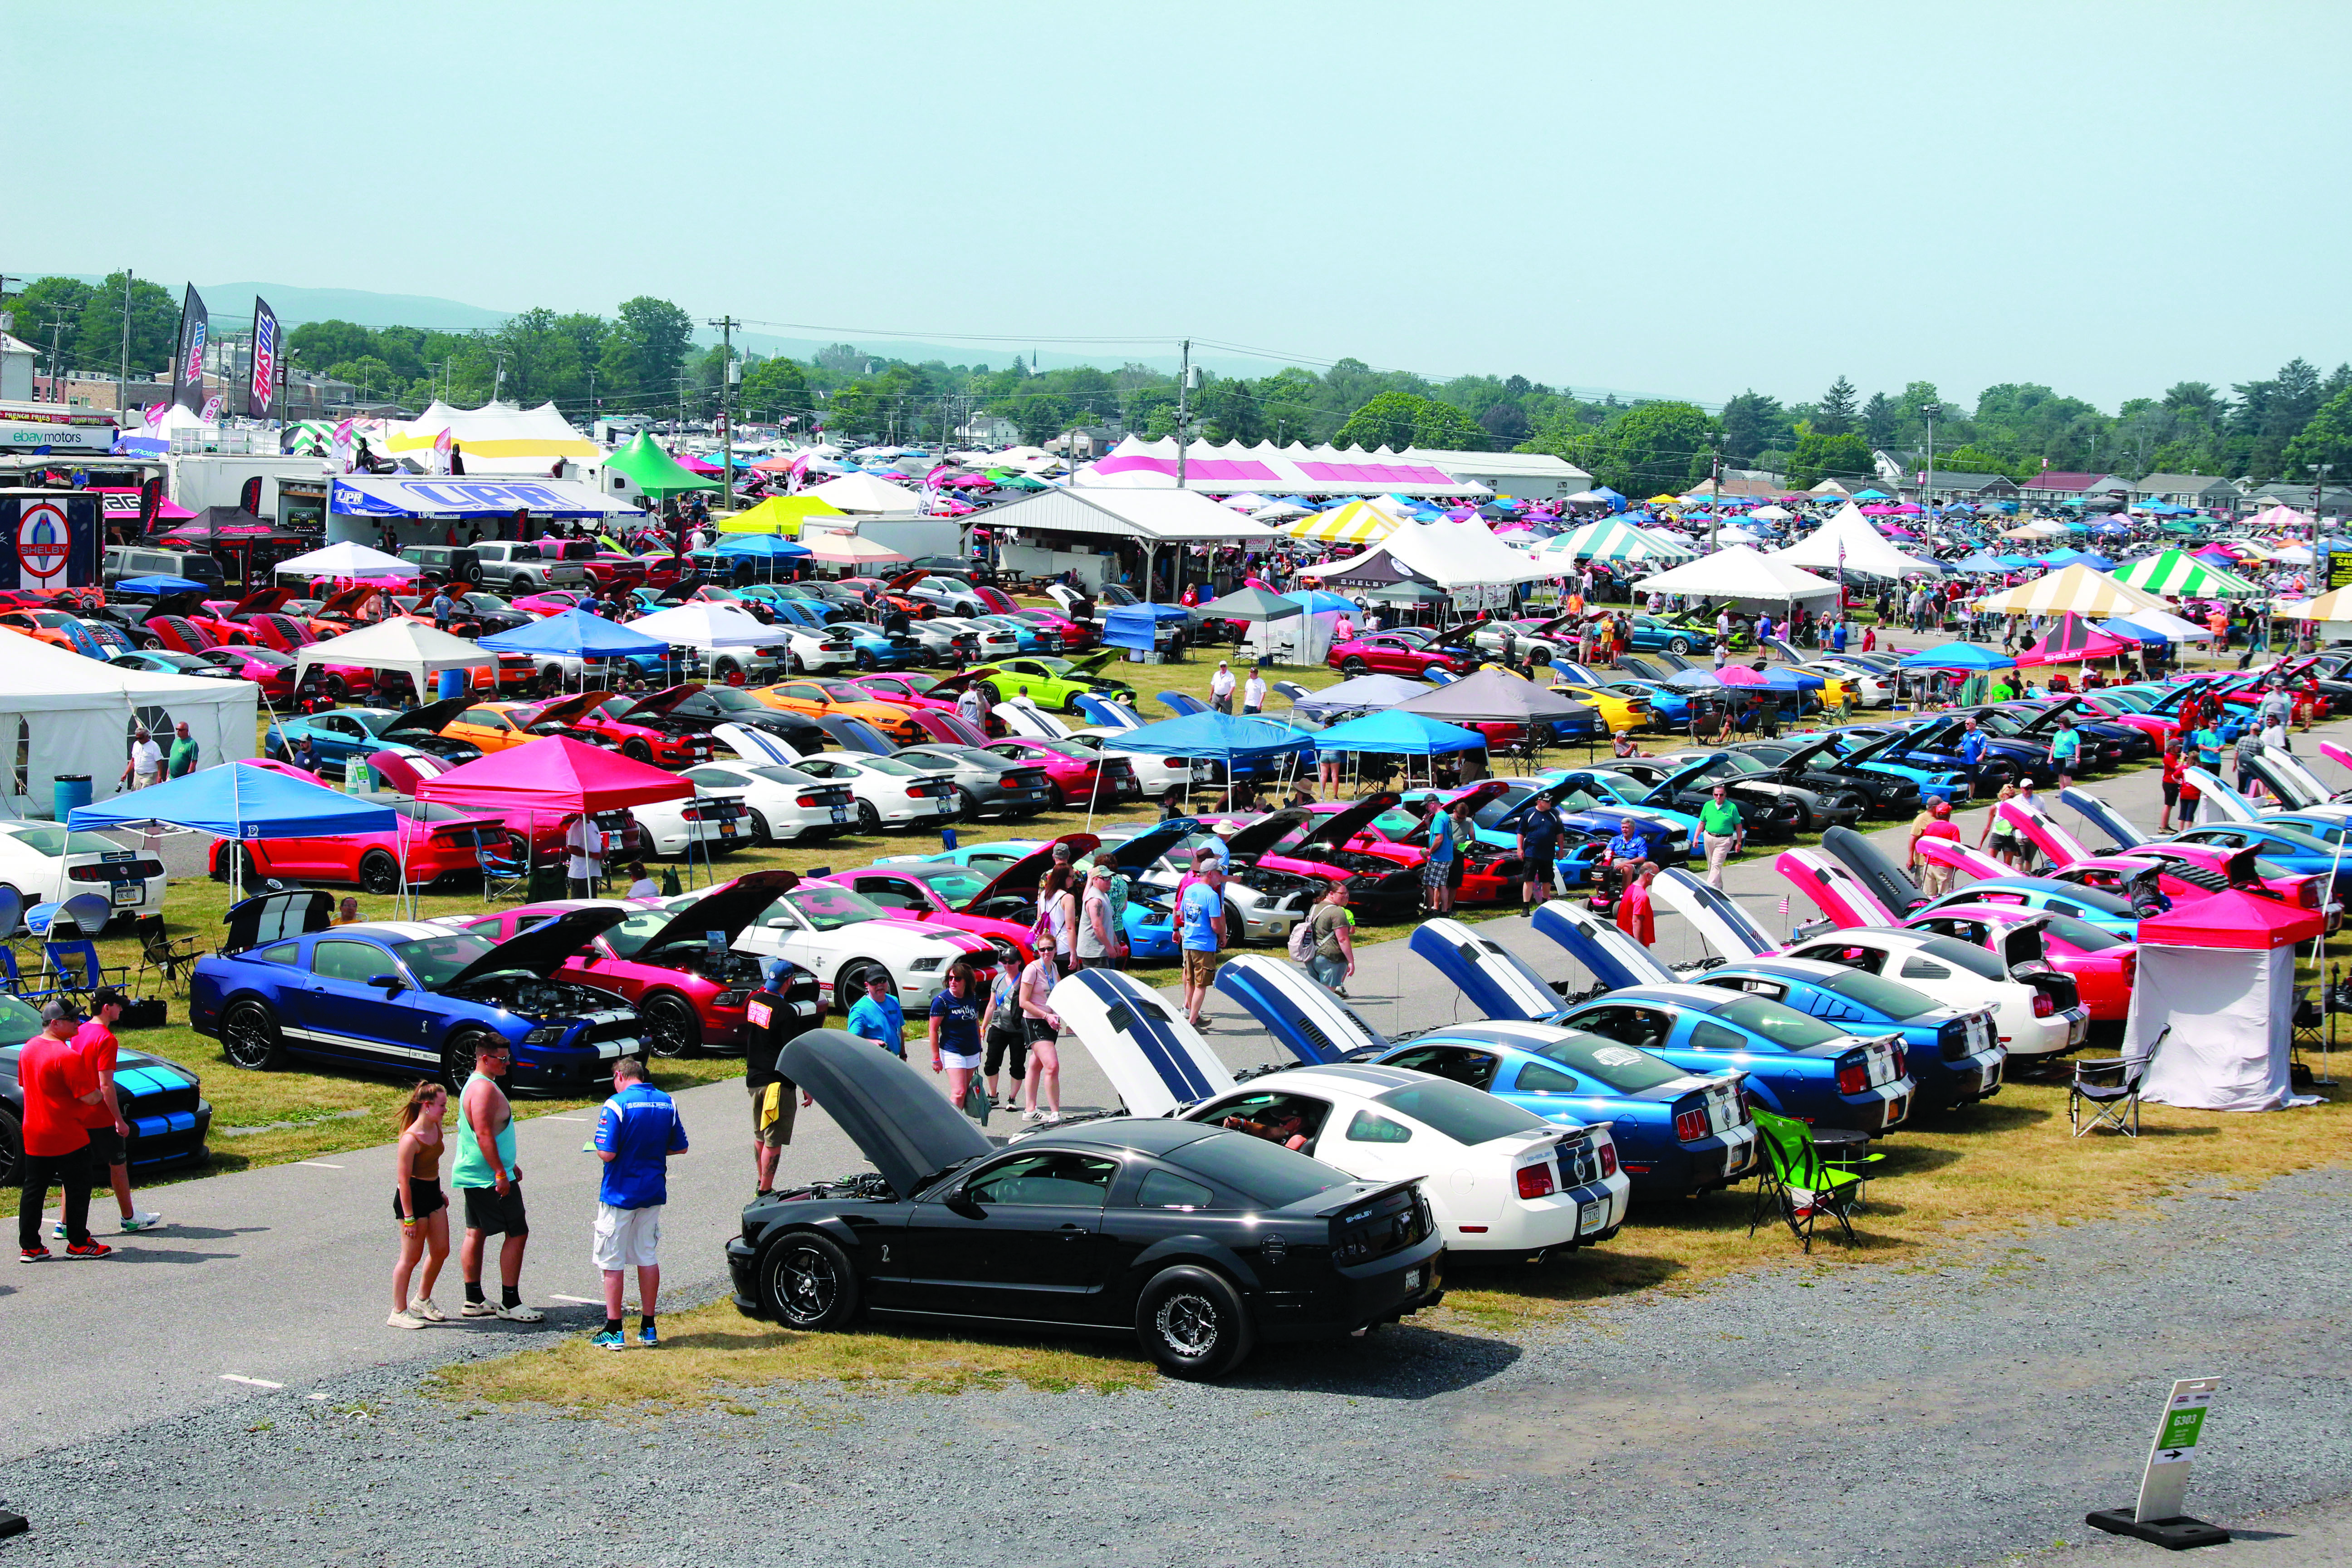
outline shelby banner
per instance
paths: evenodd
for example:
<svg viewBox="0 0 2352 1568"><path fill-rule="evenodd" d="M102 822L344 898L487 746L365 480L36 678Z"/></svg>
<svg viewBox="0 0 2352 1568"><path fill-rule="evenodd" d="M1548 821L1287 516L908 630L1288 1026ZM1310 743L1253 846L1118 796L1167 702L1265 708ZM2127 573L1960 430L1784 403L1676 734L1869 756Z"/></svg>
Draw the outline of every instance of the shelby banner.
<svg viewBox="0 0 2352 1568"><path fill-rule="evenodd" d="M186 288L174 360L172 403L195 411L204 400L203 367L208 328L208 314L205 305L191 284Z"/></svg>
<svg viewBox="0 0 2352 1568"><path fill-rule="evenodd" d="M268 416L274 405L278 352L278 323L272 309L257 295L255 304L247 415L257 418Z"/></svg>
<svg viewBox="0 0 2352 1568"><path fill-rule="evenodd" d="M96 585L100 580L100 531L98 497L88 491L0 490L0 586L36 590Z"/></svg>

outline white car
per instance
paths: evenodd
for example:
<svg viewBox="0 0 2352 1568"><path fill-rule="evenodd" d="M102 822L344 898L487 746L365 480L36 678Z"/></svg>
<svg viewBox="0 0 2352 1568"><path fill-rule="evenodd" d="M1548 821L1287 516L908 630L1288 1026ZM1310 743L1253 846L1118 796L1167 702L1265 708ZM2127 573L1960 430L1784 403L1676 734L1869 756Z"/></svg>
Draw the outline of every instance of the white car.
<svg viewBox="0 0 2352 1568"><path fill-rule="evenodd" d="M1017 656L1021 650L1018 635L1004 627L961 616L935 616L916 625L934 628L952 636L970 638L967 656L972 662L986 663Z"/></svg>
<svg viewBox="0 0 2352 1568"><path fill-rule="evenodd" d="M1525 1257L1591 1244L1613 1235L1625 1217L1630 1187L1607 1129L1550 1121L1488 1093L1412 1069L1372 1064L1304 1067L1255 1076L1240 1086L1204 1041L1159 994L1120 971L1085 970L1056 984L1051 1005L1111 1080L1130 1113L1240 1127L1367 1180L1388 1182L1419 1175L1449 1250Z"/></svg>
<svg viewBox="0 0 2352 1568"><path fill-rule="evenodd" d="M695 783L698 791L731 794L750 809L750 830L754 840L768 844L824 839L846 829L854 813L854 796L845 785L812 776L795 766L771 762L751 763L730 762L705 763L685 770L680 775Z"/></svg>
<svg viewBox="0 0 2352 1568"><path fill-rule="evenodd" d="M1882 672L1858 663L1833 656L1827 656L1807 661L1793 667L1802 671L1841 680L1854 693L1857 706L1882 707L1891 703L1895 694L1894 682Z"/></svg>
<svg viewBox="0 0 2352 1568"><path fill-rule="evenodd" d="M775 628L784 635L788 672L797 674L853 667L856 662L856 650L851 639L829 627L820 629L809 627L779 617Z"/></svg>
<svg viewBox="0 0 2352 1568"><path fill-rule="evenodd" d="M913 584L897 591L935 605L944 614L966 617L987 614L990 608L969 584L952 576L932 574Z"/></svg>
<svg viewBox="0 0 2352 1568"><path fill-rule="evenodd" d="M952 819L959 803L956 784L950 775L869 753L832 751L801 760L794 767L810 777L847 787L854 798L854 812L858 832L872 833L885 828L945 823Z"/></svg>
<svg viewBox="0 0 2352 1568"><path fill-rule="evenodd" d="M39 904L60 902L79 895L96 895L107 900L112 917L162 913L168 880L161 860L94 832L70 831L56 823L0 819L0 894L13 892L21 900L22 910Z"/></svg>
<svg viewBox="0 0 2352 1568"><path fill-rule="evenodd" d="M1895 980L1960 1012L1990 1011L2001 1043L2012 1056L2049 1055L2082 1045L2087 1035L2089 1010L2078 1001L2073 979L2053 970L2003 963L2006 957L1948 937L1918 931L1866 928L1828 931L1789 947L1785 956L1836 963Z"/></svg>
<svg viewBox="0 0 2352 1568"><path fill-rule="evenodd" d="M727 853L755 841L749 810L740 789L698 787L695 796L641 804L627 807L640 832L635 852L648 858L682 858L697 847L704 854Z"/></svg>
<svg viewBox="0 0 2352 1568"><path fill-rule="evenodd" d="M844 1013L864 995L866 976L878 971L887 976L910 1021L929 1006L956 959L970 952L992 964L995 956L985 938L958 929L902 919L845 887L813 882L784 894L734 941L735 950L787 960L814 973L836 1009ZM709 890L673 900L669 907L682 907Z"/></svg>

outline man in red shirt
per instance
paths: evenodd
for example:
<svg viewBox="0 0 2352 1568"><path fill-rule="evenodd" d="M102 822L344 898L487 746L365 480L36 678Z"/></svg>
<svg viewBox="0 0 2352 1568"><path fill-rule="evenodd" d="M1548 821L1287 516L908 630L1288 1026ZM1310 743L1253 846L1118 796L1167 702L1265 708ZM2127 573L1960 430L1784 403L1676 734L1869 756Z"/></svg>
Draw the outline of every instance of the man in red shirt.
<svg viewBox="0 0 2352 1568"><path fill-rule="evenodd" d="M92 1179L102 1167L109 1176L120 1210L121 1230L133 1233L160 1224L160 1215L135 1209L131 1199L127 1156L128 1123L121 1114L115 1075L119 1045L110 1026L122 1016L128 1001L118 988L101 987L92 995L92 1015L74 1037L75 1051L85 1059L101 1096L99 1103L82 1107L81 1121L89 1136L89 1162ZM53 1236L64 1237L68 1231L62 1224L53 1226Z"/></svg>
<svg viewBox="0 0 2352 1568"><path fill-rule="evenodd" d="M1655 863L1644 861L1619 898L1616 913L1616 925L1647 948L1655 942L1654 915L1650 889L1659 868Z"/></svg>
<svg viewBox="0 0 2352 1568"><path fill-rule="evenodd" d="M54 1001L43 1008L43 1029L21 1047L17 1067L23 1106L21 1182L23 1189L18 1217L20 1262L47 1261L52 1255L40 1242L39 1226L51 1184L61 1185L69 1258L103 1258L113 1249L90 1238L86 1223L91 1183L87 1153L89 1139L81 1119L84 1109L100 1102L101 1096L87 1065L72 1045L77 1022L68 1007Z"/></svg>
<svg viewBox="0 0 2352 1568"><path fill-rule="evenodd" d="M1923 838L1939 838L1957 843L1961 841L1960 830L1949 821L1952 806L1948 799L1937 798L1929 805L1927 821L1916 826L1912 838L1911 852L1915 861L1925 861L1921 872L1923 890L1931 898L1938 898L1950 891L1956 876L1952 867L1921 856L1918 846Z"/></svg>

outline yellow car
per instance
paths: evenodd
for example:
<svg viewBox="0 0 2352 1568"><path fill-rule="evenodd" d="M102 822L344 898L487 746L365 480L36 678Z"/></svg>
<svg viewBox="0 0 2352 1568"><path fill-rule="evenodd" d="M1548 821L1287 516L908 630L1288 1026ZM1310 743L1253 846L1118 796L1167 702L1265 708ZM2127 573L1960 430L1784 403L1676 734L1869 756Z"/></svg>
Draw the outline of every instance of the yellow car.
<svg viewBox="0 0 2352 1568"><path fill-rule="evenodd" d="M1606 689L1573 683L1559 683L1550 688L1553 691L1594 707L1611 733L1635 731L1647 727L1652 720L1648 702Z"/></svg>

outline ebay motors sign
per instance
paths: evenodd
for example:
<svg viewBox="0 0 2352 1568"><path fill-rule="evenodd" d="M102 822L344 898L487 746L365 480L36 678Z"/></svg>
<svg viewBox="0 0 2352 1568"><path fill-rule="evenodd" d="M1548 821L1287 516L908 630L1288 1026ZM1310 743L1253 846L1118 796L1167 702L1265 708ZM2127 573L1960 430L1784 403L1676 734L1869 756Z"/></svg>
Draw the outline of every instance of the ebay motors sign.
<svg viewBox="0 0 2352 1568"><path fill-rule="evenodd" d="M0 583L23 589L47 590L98 584L100 547L99 497L87 492L0 491Z"/></svg>

